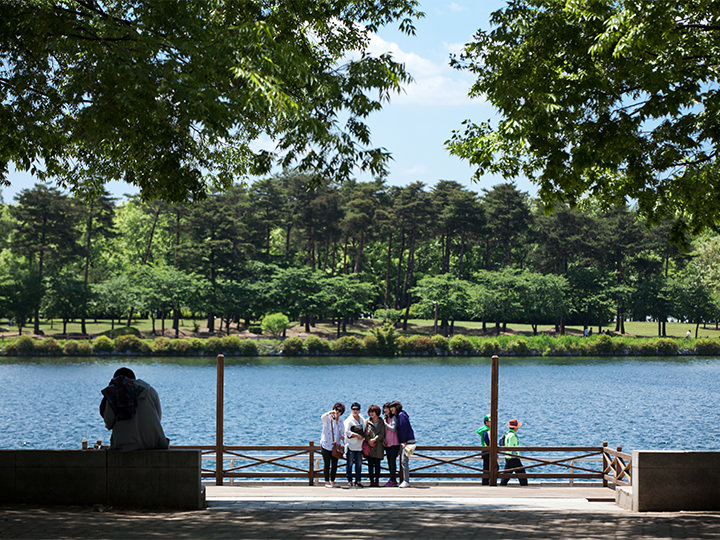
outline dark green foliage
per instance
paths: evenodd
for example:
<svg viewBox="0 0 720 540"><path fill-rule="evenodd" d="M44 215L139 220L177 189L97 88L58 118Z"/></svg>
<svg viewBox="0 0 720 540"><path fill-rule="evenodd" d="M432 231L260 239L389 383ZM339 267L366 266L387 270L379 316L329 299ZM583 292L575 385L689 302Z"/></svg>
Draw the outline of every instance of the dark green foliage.
<svg viewBox="0 0 720 540"><path fill-rule="evenodd" d="M695 341L695 351L700 355L715 355L720 354L720 340L716 339L699 339Z"/></svg>
<svg viewBox="0 0 720 540"><path fill-rule="evenodd" d="M54 338L49 337L38 341L35 345L35 350L37 353L54 356L59 355L63 353L63 349L60 345Z"/></svg>
<svg viewBox="0 0 720 540"><path fill-rule="evenodd" d="M472 354L474 350L474 348L472 344L468 338L462 335L455 335L450 339L449 344L450 351L454 354L459 355L464 355L466 356Z"/></svg>
<svg viewBox="0 0 720 540"><path fill-rule="evenodd" d="M341 355L356 355L362 353L364 349L363 343L356 336L344 336L332 342L331 346L332 352Z"/></svg>
<svg viewBox="0 0 720 540"><path fill-rule="evenodd" d="M301 355L304 351L303 342L300 338L296 337L286 338L282 343L281 350L283 355L288 356L296 356Z"/></svg>
<svg viewBox="0 0 720 540"><path fill-rule="evenodd" d="M442 355L446 355L450 350L448 338L438 334L433 336L432 339L436 354Z"/></svg>
<svg viewBox="0 0 720 540"><path fill-rule="evenodd" d="M398 340L398 350L401 355L410 355L431 356L435 354L435 347L433 343L433 339L428 336L415 335L411 336L401 336Z"/></svg>
<svg viewBox="0 0 720 540"><path fill-rule="evenodd" d="M311 335L306 338L304 342L304 346L308 354L315 355L320 355L324 354L329 353L331 349L329 340L322 339L313 335Z"/></svg>
<svg viewBox="0 0 720 540"><path fill-rule="evenodd" d="M149 345L137 336L133 335L123 335L114 339L114 347L118 352L147 353L151 350Z"/></svg>
<svg viewBox="0 0 720 540"><path fill-rule="evenodd" d="M110 353L115 350L115 346L112 340L108 337L104 335L100 335L91 341L93 353Z"/></svg>

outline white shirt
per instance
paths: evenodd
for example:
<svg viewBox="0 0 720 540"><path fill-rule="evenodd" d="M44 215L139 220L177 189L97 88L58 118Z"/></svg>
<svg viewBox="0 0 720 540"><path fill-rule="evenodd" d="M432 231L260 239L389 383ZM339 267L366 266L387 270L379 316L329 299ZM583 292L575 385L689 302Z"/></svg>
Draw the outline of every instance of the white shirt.
<svg viewBox="0 0 720 540"><path fill-rule="evenodd" d="M364 433L365 419L359 414L357 421L352 414L344 421L345 429L345 434L346 446L349 450L356 451L361 451L364 438L362 435L358 438L356 433L352 432L349 427L358 425ZM351 437L351 434L356 436Z"/></svg>
<svg viewBox="0 0 720 540"><path fill-rule="evenodd" d="M343 437L345 428L343 424L340 423L339 418L334 420L328 411L321 416L323 427L320 442L321 447L327 450L332 451L333 442L343 445Z"/></svg>

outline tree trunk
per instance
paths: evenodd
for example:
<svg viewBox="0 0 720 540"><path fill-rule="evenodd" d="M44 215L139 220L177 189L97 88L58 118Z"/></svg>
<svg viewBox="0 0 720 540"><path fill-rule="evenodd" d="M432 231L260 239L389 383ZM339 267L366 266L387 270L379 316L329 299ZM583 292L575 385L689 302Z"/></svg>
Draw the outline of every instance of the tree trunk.
<svg viewBox="0 0 720 540"><path fill-rule="evenodd" d="M347 272L347 253L348 249L349 235L346 233L344 241L343 255L342 274L346 274Z"/></svg>
<svg viewBox="0 0 720 540"><path fill-rule="evenodd" d="M385 290L384 305L386 308L388 307L389 293L390 265L391 266L392 240L394 234L390 230L389 235L386 262Z"/></svg>
<svg viewBox="0 0 720 540"><path fill-rule="evenodd" d="M461 244L458 263L458 279L462 279L463 277L464 256L465 250L466 234L464 229L461 234Z"/></svg>
<svg viewBox="0 0 720 540"><path fill-rule="evenodd" d="M160 212L160 206L156 210L149 236L147 245L144 253L143 258L141 265L142 266L146 265L151 247L153 239L156 226L159 218ZM135 307L131 306L127 321L127 326L130 327ZM154 333L154 327L153 329L153 335Z"/></svg>
<svg viewBox="0 0 720 540"><path fill-rule="evenodd" d="M85 247L84 281L85 286L87 286L89 277L90 252L91 244L93 217L95 199L93 198L90 202L90 206L88 218L87 231L87 235ZM81 334L85 335L87 334L86 327L86 313L87 307L84 303L81 316Z"/></svg>
<svg viewBox="0 0 720 540"><path fill-rule="evenodd" d="M364 243L364 230L361 230L360 235L359 243L357 251L356 259L353 273L357 276L359 273L363 251Z"/></svg>
<svg viewBox="0 0 720 540"><path fill-rule="evenodd" d="M402 271L403 260L405 248L405 232L406 231L402 230L401 235L401 243L399 257L396 280L395 289L394 295L395 299L394 305L396 309L400 308L401 297L400 294L400 286Z"/></svg>

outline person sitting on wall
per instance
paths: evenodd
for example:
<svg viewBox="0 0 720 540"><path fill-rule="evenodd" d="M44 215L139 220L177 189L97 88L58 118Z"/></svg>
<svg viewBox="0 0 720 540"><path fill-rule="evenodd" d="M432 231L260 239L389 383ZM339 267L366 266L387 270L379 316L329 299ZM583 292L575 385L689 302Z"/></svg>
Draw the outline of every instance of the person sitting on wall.
<svg viewBox="0 0 720 540"><path fill-rule="evenodd" d="M151 385L144 381L136 378L134 372L125 366L116 371L108 386L101 391L103 398L100 405L100 413L104 420L106 428L112 430L110 449L124 451L158 449L167 449L169 445L169 439L165 436L161 423L161 409L160 400L157 392Z"/></svg>

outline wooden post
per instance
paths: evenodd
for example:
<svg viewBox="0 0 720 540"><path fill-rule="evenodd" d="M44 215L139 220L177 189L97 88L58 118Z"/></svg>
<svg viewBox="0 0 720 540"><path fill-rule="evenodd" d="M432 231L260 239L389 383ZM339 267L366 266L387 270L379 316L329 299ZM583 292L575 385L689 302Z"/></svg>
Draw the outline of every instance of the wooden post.
<svg viewBox="0 0 720 540"><path fill-rule="evenodd" d="M309 485L312 486L314 485L314 441L310 440L309 443L309 465L308 469L309 473Z"/></svg>
<svg viewBox="0 0 720 540"><path fill-rule="evenodd" d="M616 482L621 479L620 478L622 474L622 468L623 466L621 458L617 455L615 458L615 476ZM617 446L616 449L619 454L622 450L622 446Z"/></svg>
<svg viewBox="0 0 720 540"><path fill-rule="evenodd" d="M224 448L223 429L224 417L223 413L224 409L224 354L217 354L217 371L216 410L216 485L220 486L223 485L223 470L224 466L223 461Z"/></svg>
<svg viewBox="0 0 720 540"><path fill-rule="evenodd" d="M608 444L605 440L602 443L602 463L603 479L602 483L603 487L608 487L608 482L606 478L606 470L608 470L608 459L606 451Z"/></svg>
<svg viewBox="0 0 720 540"><path fill-rule="evenodd" d="M491 359L491 416L490 439L490 471L489 486L497 486L497 482L498 468L497 464L498 460L498 448L497 444L498 438L498 392L499 370L499 356L493 355Z"/></svg>

